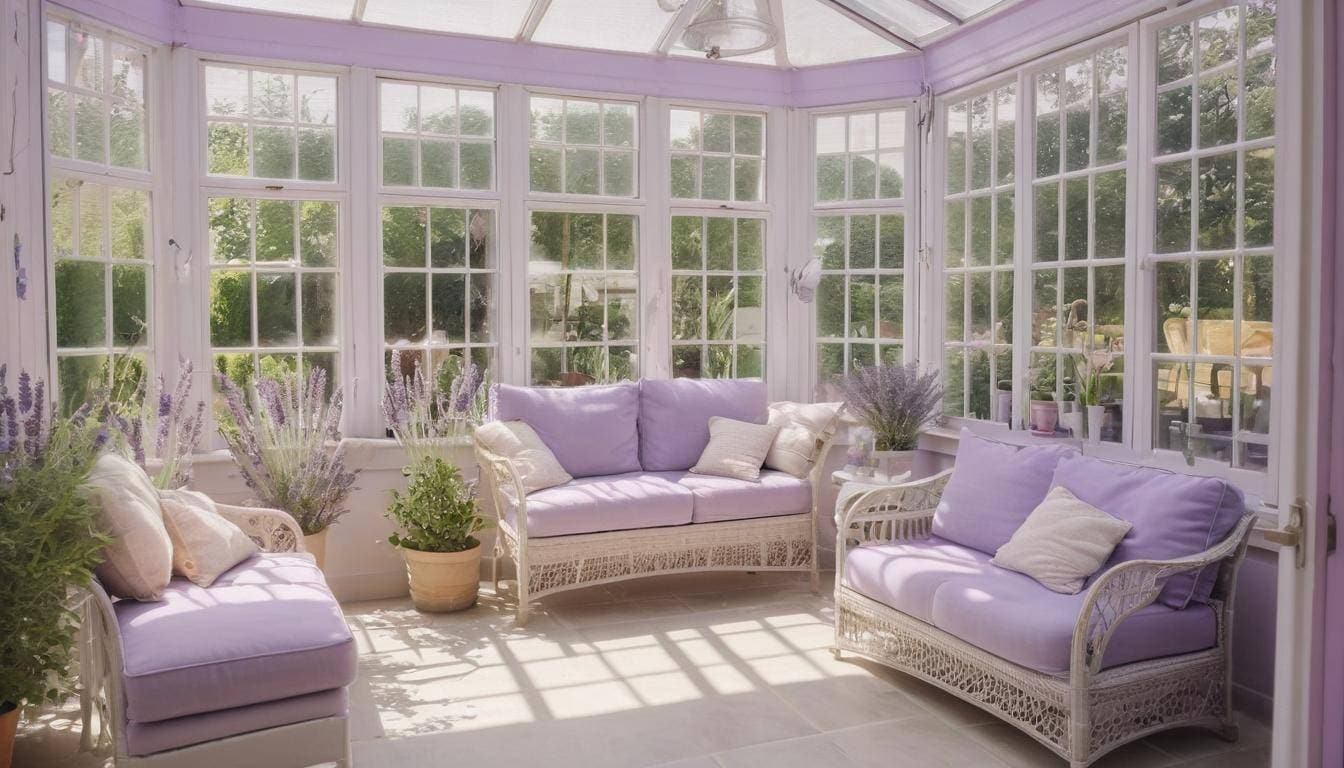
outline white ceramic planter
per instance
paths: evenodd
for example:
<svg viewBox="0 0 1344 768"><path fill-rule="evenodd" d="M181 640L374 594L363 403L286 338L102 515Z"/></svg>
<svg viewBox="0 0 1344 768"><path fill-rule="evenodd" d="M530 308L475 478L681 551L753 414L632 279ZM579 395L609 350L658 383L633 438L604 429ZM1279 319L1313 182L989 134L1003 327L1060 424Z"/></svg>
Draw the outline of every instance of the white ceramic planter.
<svg viewBox="0 0 1344 768"><path fill-rule="evenodd" d="M908 475L912 472L916 450L908 451L874 451L871 458L877 463L874 475L874 480L891 480L903 475Z"/></svg>
<svg viewBox="0 0 1344 768"><path fill-rule="evenodd" d="M416 609L425 612L448 612L466 609L476 604L479 586L482 548L479 542L472 549L460 552L445 553L423 552L402 547L400 549L406 564L411 596Z"/></svg>
<svg viewBox="0 0 1344 768"><path fill-rule="evenodd" d="M1088 443L1099 443L1101 438L1101 434L1104 417L1104 406L1100 405L1090 405L1086 407L1088 427Z"/></svg>

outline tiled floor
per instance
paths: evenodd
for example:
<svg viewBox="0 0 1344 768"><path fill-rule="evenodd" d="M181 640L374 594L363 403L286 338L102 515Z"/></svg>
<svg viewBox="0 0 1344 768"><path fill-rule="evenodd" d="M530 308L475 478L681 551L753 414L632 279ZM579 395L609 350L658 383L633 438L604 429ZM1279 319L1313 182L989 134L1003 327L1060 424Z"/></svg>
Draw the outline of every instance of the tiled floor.
<svg viewBox="0 0 1344 768"><path fill-rule="evenodd" d="M360 675L352 694L353 752L357 768L454 765L489 766L677 766L681 768L819 767L1056 766L1065 765L1032 740L973 707L913 679L850 656L837 663L830 654L832 601L809 594L805 577L791 574L693 574L617 584L553 596L524 630L515 627L505 600L484 589L480 606L460 614L434 616L415 613L407 599L347 605L347 614L361 650ZM1229 745L1200 730L1175 731L1120 749L1098 766L1166 766L1234 768L1268 765L1268 729L1243 717L1240 742ZM74 754L78 731L66 712L25 727L17 752L17 767L70 768L101 765L103 761Z"/></svg>

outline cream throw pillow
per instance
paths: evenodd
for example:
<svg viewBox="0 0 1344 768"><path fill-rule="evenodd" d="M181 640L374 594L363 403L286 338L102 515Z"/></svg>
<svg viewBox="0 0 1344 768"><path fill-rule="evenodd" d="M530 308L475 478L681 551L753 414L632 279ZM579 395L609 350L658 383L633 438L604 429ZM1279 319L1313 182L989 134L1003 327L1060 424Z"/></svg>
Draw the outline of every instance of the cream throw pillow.
<svg viewBox="0 0 1344 768"><path fill-rule="evenodd" d="M218 514L213 500L198 492L183 490L161 492L160 500L164 524L173 545L173 572L202 587L209 587L222 574L254 555L258 550L257 546L238 526Z"/></svg>
<svg viewBox="0 0 1344 768"><path fill-rule="evenodd" d="M778 426L756 424L716 416L709 419L710 440L695 466L690 469L692 473L727 477L756 482L759 478L762 465L779 430Z"/></svg>
<svg viewBox="0 0 1344 768"><path fill-rule="evenodd" d="M475 435L487 451L512 460L520 475L525 493L529 494L535 491L567 483L573 479L533 429L521 420L488 422L475 428Z"/></svg>
<svg viewBox="0 0 1344 768"><path fill-rule="evenodd" d="M158 492L149 477L139 466L114 453L108 453L98 459L83 486L99 509L99 528L114 539L104 551L104 561L96 569L96 575L110 595L149 602L159 600L172 575L173 545L165 528L160 509Z"/></svg>
<svg viewBox="0 0 1344 768"><path fill-rule="evenodd" d="M765 459L764 467L786 472L796 477L804 477L811 471L821 444L835 434L839 413L844 403L824 403L812 404L788 402L770 404L768 424L778 427L778 432Z"/></svg>
<svg viewBox="0 0 1344 768"><path fill-rule="evenodd" d="M1007 543L1000 547L991 562L1001 567L1028 575L1052 591L1067 594L1078 594L1088 577L1097 572L1131 528L1131 523L1119 519L1079 499L1065 487L1056 485L1030 514Z"/></svg>

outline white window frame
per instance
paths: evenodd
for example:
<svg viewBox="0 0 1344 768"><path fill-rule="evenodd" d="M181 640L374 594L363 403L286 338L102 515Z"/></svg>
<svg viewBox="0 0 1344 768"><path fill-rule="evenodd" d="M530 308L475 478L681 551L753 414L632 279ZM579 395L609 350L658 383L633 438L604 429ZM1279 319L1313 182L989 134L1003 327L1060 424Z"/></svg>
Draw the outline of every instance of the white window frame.
<svg viewBox="0 0 1344 768"><path fill-rule="evenodd" d="M722 209L768 211L771 206L769 166L772 158L769 152L771 130L769 110L759 106L734 108L721 104L710 106L705 103L678 101L667 104L669 136L663 158L668 166L669 181L666 193L672 206L679 208L710 207ZM671 161L677 157L694 157L697 161L697 189L703 194L703 162L706 157L722 157L728 159L730 168L729 185L729 199L706 198L702 196L690 197L677 197L671 194L670 175ZM672 148L670 136L670 114L674 111L693 111L700 114L701 128L701 147L694 149ZM734 134L731 152L726 153L710 151L703 148L703 124L707 115L727 116L734 119ZM736 160L740 157L759 160L761 165L760 197L756 200L738 200L733 198L736 188ZM760 155L739 155L736 151L735 120L737 116L758 117L762 124L762 146Z"/></svg>
<svg viewBox="0 0 1344 768"><path fill-rule="evenodd" d="M551 192L531 189L530 167L522 191L532 200L548 200L557 202L590 201L597 203L621 204L642 203L650 192L644 188L642 168L646 164L647 98L624 94L604 93L525 86L524 90L528 96L523 113L527 131L526 146L529 158L534 144L559 151L561 155L560 192ZM531 135L531 110L530 103L532 98L557 99L562 101L566 112L570 101L596 102L599 110L599 144L571 144L565 135L560 142L536 140ZM597 176L598 192L593 194L564 192L568 173L568 159L564 155L569 148L592 149L598 153ZM605 132L601 125L605 118L605 108L608 103L633 106L636 118L633 146L626 148L605 144ZM609 195L604 191L606 174L605 159L608 151L627 152L633 155L633 173L634 195Z"/></svg>
<svg viewBox="0 0 1344 768"><path fill-rule="evenodd" d="M500 103L499 84L434 77L428 75L378 70L374 72L372 124L375 146L372 150L375 156L376 184L379 194L385 196L414 195L461 199L479 199L498 200L501 186L500 173ZM423 170L422 155L419 150L426 135L420 130L414 133L384 131L381 125L383 83L446 88L491 94L493 131L488 141L491 151L491 184L485 188L464 188L460 186L461 170L461 143L487 143L483 137L461 135L460 129L454 136L429 134L431 139L439 139L454 142L454 174L460 185L452 187L427 186L423 184ZM385 183L383 172L383 139L389 135L402 138L414 138L417 143L417 168L421 183L408 185L390 185ZM460 122L460 95L458 101L458 117Z"/></svg>

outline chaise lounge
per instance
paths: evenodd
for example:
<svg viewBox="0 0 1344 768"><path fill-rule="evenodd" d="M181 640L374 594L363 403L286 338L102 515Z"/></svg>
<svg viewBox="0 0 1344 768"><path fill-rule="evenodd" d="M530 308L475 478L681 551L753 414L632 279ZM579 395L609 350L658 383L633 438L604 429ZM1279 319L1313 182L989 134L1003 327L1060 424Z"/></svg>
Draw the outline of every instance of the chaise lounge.
<svg viewBox="0 0 1344 768"><path fill-rule="evenodd" d="M1124 743L1178 726L1206 726L1235 741L1231 702L1230 638L1235 581L1253 523L1240 492L1222 480L1194 477L1084 457L1071 448L1008 446L963 433L955 467L932 477L854 497L838 520L835 655L851 650L924 680L979 706L1028 734L1077 768L1083 768ZM1074 595L1053 592L1030 577L990 563L995 549L1054 486L1063 486L1083 500L1133 525L1103 567Z"/></svg>

